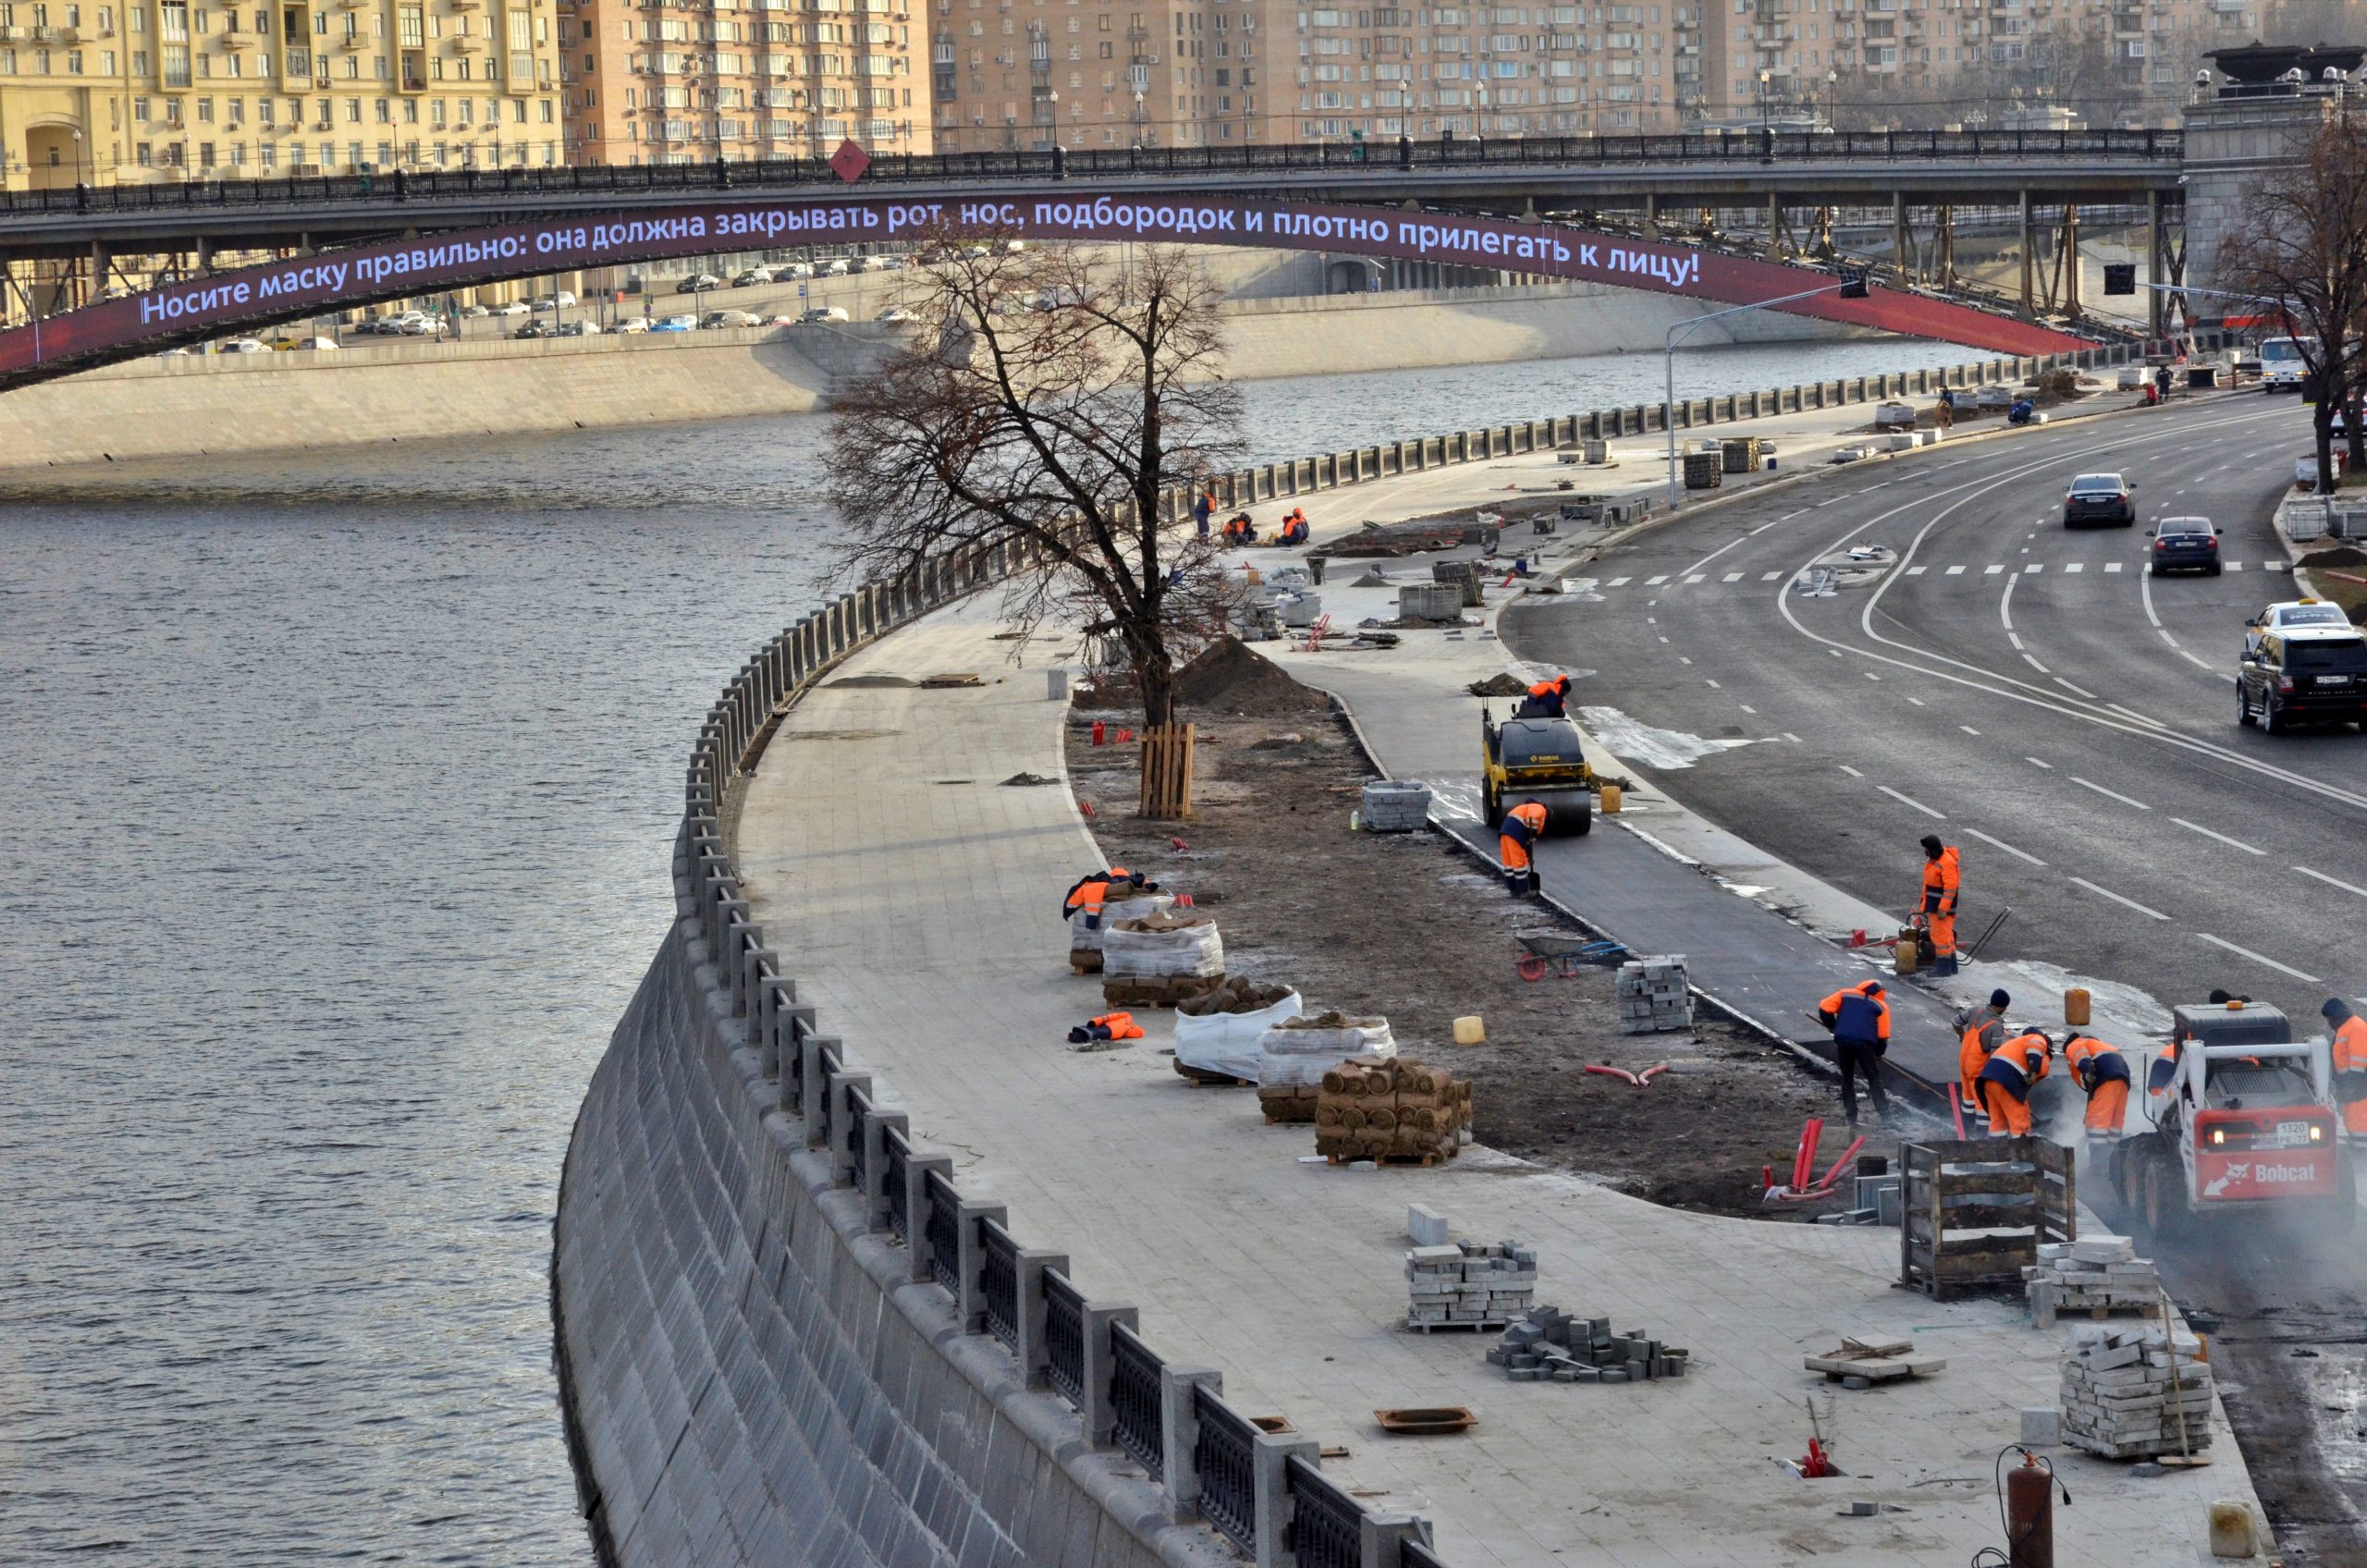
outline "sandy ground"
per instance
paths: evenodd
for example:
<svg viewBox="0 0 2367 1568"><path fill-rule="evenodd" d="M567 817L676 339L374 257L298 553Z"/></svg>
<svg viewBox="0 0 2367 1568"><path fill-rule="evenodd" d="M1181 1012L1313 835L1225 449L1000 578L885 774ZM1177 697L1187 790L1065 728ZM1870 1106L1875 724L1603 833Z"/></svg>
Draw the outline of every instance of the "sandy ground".
<svg viewBox="0 0 2367 1568"><path fill-rule="evenodd" d="M1759 1198L1762 1167L1785 1180L1804 1119L1821 1114L1831 1124L1819 1164L1828 1166L1846 1145L1833 1083L1743 1030L1707 1018L1691 1033L1625 1036L1616 1032L1612 968L1592 965L1532 982L1517 974L1522 934L1577 944L1584 935L1546 906L1509 896L1490 869L1436 834L1388 835L1349 831L1359 787L1375 775L1326 699L1273 670L1186 710L1198 728L1195 818L1184 824L1148 823L1133 816L1137 780L1135 748L1089 741L1096 717L1111 738L1134 715L1081 704L1072 716L1067 757L1078 797L1095 805L1094 832L1112 860L1186 892L1221 922L1230 973L1296 986L1309 1009L1387 1015L1402 1049L1473 1078L1476 1136L1488 1145L1665 1204L1705 1212L1789 1219L1844 1206L1772 1208ZM1583 1069L1591 1062L1639 1071L1665 1060L1672 1068L1643 1089ZM1452 1046L1453 1020L1472 1012L1486 1020L1487 1045ZM1867 1152L1895 1158L1895 1144L1866 1112Z"/></svg>

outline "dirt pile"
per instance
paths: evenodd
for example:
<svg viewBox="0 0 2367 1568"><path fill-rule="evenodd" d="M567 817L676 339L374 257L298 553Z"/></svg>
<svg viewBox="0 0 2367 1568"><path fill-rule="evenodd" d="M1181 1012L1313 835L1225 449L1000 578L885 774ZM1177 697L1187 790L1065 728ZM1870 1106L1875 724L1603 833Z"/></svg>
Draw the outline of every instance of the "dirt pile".
<svg viewBox="0 0 2367 1568"><path fill-rule="evenodd" d="M1241 717L1275 717L1328 711L1330 702L1321 694L1303 686L1236 638L1227 636L1212 643L1178 672L1174 680L1175 698L1183 704Z"/></svg>
<svg viewBox="0 0 2367 1568"><path fill-rule="evenodd" d="M2349 545L2338 545L2332 548L2309 554L2301 563L2307 568L2356 568L2367 565L2367 552Z"/></svg>
<svg viewBox="0 0 2367 1568"><path fill-rule="evenodd" d="M1481 697L1521 696L1528 690L1526 684L1508 673L1500 673L1484 680L1469 683L1466 689L1471 695Z"/></svg>

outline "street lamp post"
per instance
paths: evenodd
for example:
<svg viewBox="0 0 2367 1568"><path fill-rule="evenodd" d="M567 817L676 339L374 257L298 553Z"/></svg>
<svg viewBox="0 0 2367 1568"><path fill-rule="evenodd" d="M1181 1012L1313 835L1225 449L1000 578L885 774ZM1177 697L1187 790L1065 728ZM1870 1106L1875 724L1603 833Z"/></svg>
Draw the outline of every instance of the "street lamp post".
<svg viewBox="0 0 2367 1568"><path fill-rule="evenodd" d="M1671 325L1665 334L1663 426L1666 436L1668 502L1671 510L1677 509L1679 495L1674 410L1674 351L1679 340L1703 324L1722 318L1778 306L1836 291L1844 299L1866 299L1868 287L1863 276L1851 274L1819 288L1762 301L1711 312Z"/></svg>

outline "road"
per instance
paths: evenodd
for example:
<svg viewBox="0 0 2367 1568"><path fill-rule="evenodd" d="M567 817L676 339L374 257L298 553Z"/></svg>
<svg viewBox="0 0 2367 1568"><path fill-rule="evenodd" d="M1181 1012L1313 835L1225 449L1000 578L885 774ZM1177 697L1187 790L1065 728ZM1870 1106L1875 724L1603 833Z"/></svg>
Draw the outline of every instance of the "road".
<svg viewBox="0 0 2367 1568"><path fill-rule="evenodd" d="M1505 640L1522 659L1584 671L1572 694L1603 741L1687 807L1878 907L1910 907L1925 833L1937 832L1965 851L1964 937L2011 908L1988 957L2048 964L2134 988L2163 1003L2199 1000L2216 985L2281 1006L2312 1032L2327 995L2357 995L2367 966L2367 740L2351 727L2272 737L2236 723L2234 659L2248 614L2294 593L2285 552L2266 520L2307 438L2306 413L2290 403L2229 396L1874 464L1716 508L1634 538L1570 582L1579 598L1527 600L1503 618ZM2291 1266L2291 1241L2156 1247L2181 1303L2222 1317L2230 1406L2290 1562L2367 1562L2367 1453L2357 1424L2367 1275L2357 1243ZM2065 531L2060 496L2075 473L2118 470L2136 483L2140 523L2200 513L2224 528L2222 577L2149 577L2145 528ZM1839 567L1829 588L1808 589L1821 564Z"/></svg>

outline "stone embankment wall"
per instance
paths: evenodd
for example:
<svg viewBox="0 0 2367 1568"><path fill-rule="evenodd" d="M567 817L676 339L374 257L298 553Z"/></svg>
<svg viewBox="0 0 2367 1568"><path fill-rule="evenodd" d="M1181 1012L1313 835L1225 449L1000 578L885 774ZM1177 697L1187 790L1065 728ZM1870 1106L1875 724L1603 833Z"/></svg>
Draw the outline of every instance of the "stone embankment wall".
<svg viewBox="0 0 2367 1568"><path fill-rule="evenodd" d="M0 469L397 440L400 441L812 412L825 405L835 380L873 367L901 337L891 328L857 325L519 341L493 338L448 344L352 342L337 351L142 359L0 396ZM1581 284L1513 289L1465 289L1232 300L1227 374L1251 378L1523 361L1660 346L1667 325L1692 312L1685 301ZM1747 330L1761 336L1833 338L1851 330L1801 318L1772 318ZM1733 341L1717 325L1702 332L1699 342Z"/></svg>
<svg viewBox="0 0 2367 1568"><path fill-rule="evenodd" d="M1023 563L1009 549L938 558L901 579L860 589L791 626L745 664L711 710L692 755L673 870L678 915L595 1075L570 1145L554 1231L555 1366L584 1511L601 1562L620 1568L798 1561L993 1568L1213 1568L1237 1549L1263 1568L1441 1568L1421 1518L1370 1512L1325 1476L1312 1441L1260 1430L1223 1399L1220 1372L1166 1362L1131 1305L1086 1300L1071 1282L1066 1255L1023 1246L1024 1220L960 1193L950 1158L915 1143L890 1094L831 1034L751 915L730 844L726 806L788 706L855 648L1000 580ZM1297 494L1659 425L1659 408L1614 410L1371 447L1220 477L1225 496ZM1930 387L1939 377L1923 373L1680 405L1687 426ZM2017 360L1948 371L1950 384L1992 383L2061 363ZM2079 357L2098 364L2128 357L2122 348Z"/></svg>

